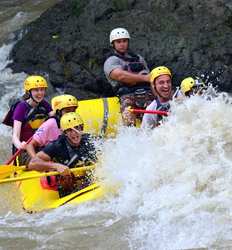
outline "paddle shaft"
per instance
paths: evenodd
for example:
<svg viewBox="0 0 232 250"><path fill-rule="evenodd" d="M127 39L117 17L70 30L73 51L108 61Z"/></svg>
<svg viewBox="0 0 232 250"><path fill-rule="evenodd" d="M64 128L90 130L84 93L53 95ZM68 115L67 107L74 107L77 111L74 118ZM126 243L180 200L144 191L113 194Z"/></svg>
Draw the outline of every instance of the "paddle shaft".
<svg viewBox="0 0 232 250"><path fill-rule="evenodd" d="M14 159L15 161L15 159L20 153L23 149L18 149L10 159L6 162L5 161L5 165L9 165ZM32 137L28 139L26 143L27 145L32 139Z"/></svg>
<svg viewBox="0 0 232 250"><path fill-rule="evenodd" d="M61 174L61 173L53 171L53 172L42 173L36 174L32 176L17 177L13 178L8 178L1 180L0 179L0 184L3 183L9 183L19 181L27 180L31 179L38 178L46 176L58 175ZM80 167L71 169L69 170L73 173L77 173L79 172L91 170L95 168L95 165L91 165L91 166Z"/></svg>
<svg viewBox="0 0 232 250"><path fill-rule="evenodd" d="M159 110L151 110L137 109L130 109L131 112L136 113L140 113L151 114L155 114L159 115L168 116L168 112Z"/></svg>
<svg viewBox="0 0 232 250"><path fill-rule="evenodd" d="M25 170L26 166L22 166L6 165L0 165L0 179L1 179L5 178L13 173L21 170Z"/></svg>

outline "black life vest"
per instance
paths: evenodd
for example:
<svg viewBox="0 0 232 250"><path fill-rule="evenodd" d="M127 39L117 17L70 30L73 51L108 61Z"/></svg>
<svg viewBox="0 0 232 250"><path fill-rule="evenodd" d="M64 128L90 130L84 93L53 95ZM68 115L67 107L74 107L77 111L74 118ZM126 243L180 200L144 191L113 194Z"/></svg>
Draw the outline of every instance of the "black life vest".
<svg viewBox="0 0 232 250"><path fill-rule="evenodd" d="M129 72L136 73L138 73L142 71L142 70L146 70L146 68L144 64L140 61L140 57L132 52L128 52L127 55L124 55L114 52L109 55L111 56L115 56L123 60L126 64L123 69Z"/></svg>
<svg viewBox="0 0 232 250"><path fill-rule="evenodd" d="M68 163L67 162L67 166L71 168L76 166L78 163L82 162L86 165L91 162L95 162L96 161L95 148L93 148L93 144L92 146L89 140L90 140L90 136L86 134L81 137L83 137L81 141L80 146L77 148L71 146L67 140L66 138L65 143L68 153L70 159Z"/></svg>
<svg viewBox="0 0 232 250"><path fill-rule="evenodd" d="M26 125L25 124L29 123L30 127L34 130L35 130L49 117L47 112L48 112L46 108L41 104L43 103L39 103L35 108L30 108L23 122L22 123L22 127ZM13 115L16 108L19 103L23 101L21 100L16 100L10 107L10 108L2 122L4 124L8 126L13 127Z"/></svg>
<svg viewBox="0 0 232 250"><path fill-rule="evenodd" d="M30 127L34 130L38 129L42 124L45 120L47 120L49 116L47 112L48 112L46 108L40 103L39 103L37 107L29 111L25 120L25 123L29 123Z"/></svg>
<svg viewBox="0 0 232 250"><path fill-rule="evenodd" d="M13 114L15 109L17 105L17 104L21 102L21 100L16 100L10 107L9 111L8 111L3 120L2 123L7 126L13 127Z"/></svg>
<svg viewBox="0 0 232 250"><path fill-rule="evenodd" d="M115 50L108 55L108 57L113 56L115 56L121 59L125 62L125 66L122 69L132 73L137 73L137 74L144 70L148 70L147 69L144 64L140 61L140 57L132 52L128 52L127 55L123 55L115 52ZM128 94L133 93L137 90L143 90L147 91L150 90L150 86L146 83L142 84L140 84L137 86L125 86L125 84L119 83L119 85L115 87L114 88L115 93L120 96Z"/></svg>
<svg viewBox="0 0 232 250"><path fill-rule="evenodd" d="M97 160L96 157L96 151L89 134L83 134L81 139L80 146L76 147L71 146L66 137L63 133L58 139L50 143L48 146L53 148L52 144L55 146L54 150L56 150L55 154L56 156L51 160L53 161L61 163L71 168L76 166L77 163L81 161L82 162L86 163L90 162L94 162Z"/></svg>

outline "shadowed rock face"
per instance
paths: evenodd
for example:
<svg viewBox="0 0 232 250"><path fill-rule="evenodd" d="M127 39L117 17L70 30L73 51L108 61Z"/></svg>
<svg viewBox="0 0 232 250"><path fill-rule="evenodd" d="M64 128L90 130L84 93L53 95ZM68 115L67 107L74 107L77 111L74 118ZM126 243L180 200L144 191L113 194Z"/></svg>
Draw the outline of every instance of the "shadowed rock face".
<svg viewBox="0 0 232 250"><path fill-rule="evenodd" d="M130 48L144 57L147 61L150 68L161 65L169 66L174 74L174 82L177 86L185 76L200 76L206 81L211 81L225 91L232 91L231 77L232 73L232 2L228 0L149 0L145 1L141 0L65 0L50 9L34 22L25 28L26 32L22 40L18 42L12 52L11 56L14 61L11 66L15 72L23 71L30 73L39 70L46 71L49 75L51 83L55 86L65 88L66 92L74 94L79 98L90 98L108 95L112 95L112 91L103 74L103 65L106 55L110 51L109 40L109 32L116 27L124 27L128 29L131 35Z"/></svg>

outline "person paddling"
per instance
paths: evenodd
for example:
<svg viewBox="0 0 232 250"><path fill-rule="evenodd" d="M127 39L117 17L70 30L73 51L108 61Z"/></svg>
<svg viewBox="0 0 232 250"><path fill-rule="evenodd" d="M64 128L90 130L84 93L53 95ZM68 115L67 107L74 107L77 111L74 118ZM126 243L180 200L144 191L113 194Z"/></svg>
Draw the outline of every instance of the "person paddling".
<svg viewBox="0 0 232 250"><path fill-rule="evenodd" d="M151 91L149 83L149 70L146 62L141 56L129 51L129 45L130 35L128 31L124 28L116 28L111 31L110 36L110 43L113 49L106 60L104 64L104 69L105 75L107 79L113 88L116 95L120 97L122 117L125 126L134 126L136 122L136 115L128 110L128 107L137 108L146 108L147 105L150 104L154 97Z"/></svg>
<svg viewBox="0 0 232 250"><path fill-rule="evenodd" d="M167 67L163 66L160 66L153 69L150 74L150 78L151 88L155 97L155 98L151 104L145 109L148 110L158 110L167 111L171 108L169 102L172 98L172 76L171 72ZM162 116L155 114L144 114L142 121L141 128L153 128L159 125L161 120L162 120Z"/></svg>
<svg viewBox="0 0 232 250"><path fill-rule="evenodd" d="M36 155L36 151L37 151L45 146L50 142L55 140L61 135L60 124L60 120L62 115L69 112L74 112L78 106L78 103L77 98L71 95L65 94L66 95L61 95L54 97L51 101L52 108L56 115L50 118L41 125L37 130L33 136L31 141L27 144L26 148L28 153L30 157L34 157Z"/></svg>
<svg viewBox="0 0 232 250"><path fill-rule="evenodd" d="M12 138L13 146L12 153L16 152L18 148L19 149L26 149L26 143L32 136L36 130L52 113L52 109L49 103L44 99L46 90L48 86L47 81L41 76L37 75L33 75L26 78L24 82L24 87L25 93L22 100L13 105L2 123L13 127L13 134ZM23 165L27 161L28 155L24 152L19 155L18 160L18 165Z"/></svg>
<svg viewBox="0 0 232 250"><path fill-rule="evenodd" d="M96 154L96 150L90 135L83 132L84 125L81 117L77 113L73 112L70 112L63 115L60 121L60 125L62 132L58 139L48 144L31 159L27 167L28 170L47 171L57 171L61 173L64 177L63 179L65 183L69 183L67 188L62 185L63 187L60 191L60 195L63 196L63 195L71 192L75 187L74 182L69 169L77 165L81 162L85 164L96 162L97 158Z"/></svg>

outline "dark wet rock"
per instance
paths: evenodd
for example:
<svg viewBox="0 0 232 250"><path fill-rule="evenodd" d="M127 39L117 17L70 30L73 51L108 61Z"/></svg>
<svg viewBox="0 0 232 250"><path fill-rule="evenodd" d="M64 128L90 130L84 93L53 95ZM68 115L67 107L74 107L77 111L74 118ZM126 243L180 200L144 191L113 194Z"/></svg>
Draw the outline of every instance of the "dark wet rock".
<svg viewBox="0 0 232 250"><path fill-rule="evenodd" d="M132 50L136 51L146 58L150 68L164 64L171 68L174 74L174 84L179 84L180 80L189 75L202 77L206 81L210 81L227 91L232 91L232 62L231 51L232 38L231 34L232 28L232 5L230 0L171 0L99 0L66 0L59 3L47 11L38 19L26 27L27 31L23 39L19 41L13 50L11 56L14 61L11 65L14 71L32 73L36 70L48 72L51 83L55 86L62 88L67 92L75 93L78 98L85 98L112 95L112 91L103 74L103 65L106 54L110 51L108 38L110 30L116 27L124 27L128 29L132 38L130 44Z"/></svg>

